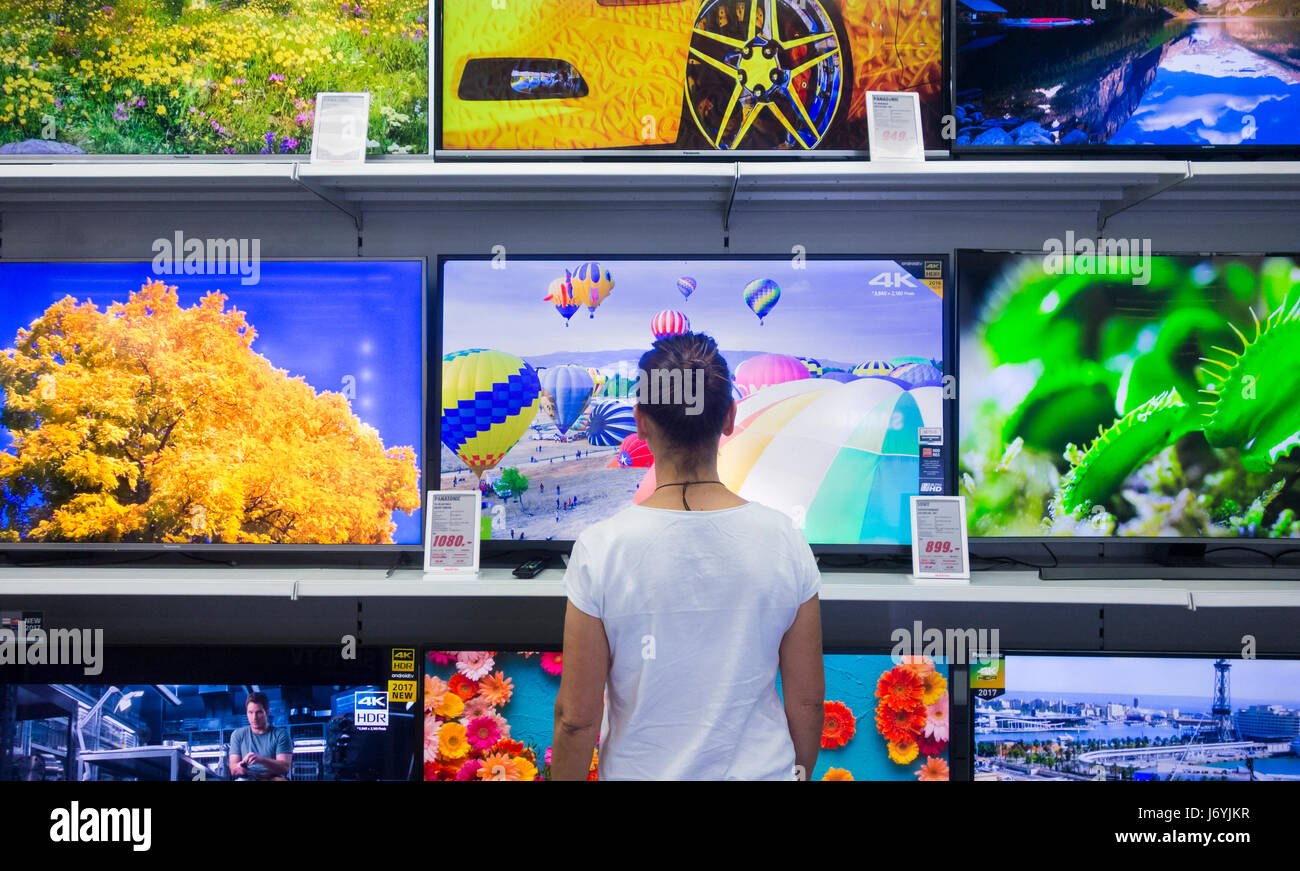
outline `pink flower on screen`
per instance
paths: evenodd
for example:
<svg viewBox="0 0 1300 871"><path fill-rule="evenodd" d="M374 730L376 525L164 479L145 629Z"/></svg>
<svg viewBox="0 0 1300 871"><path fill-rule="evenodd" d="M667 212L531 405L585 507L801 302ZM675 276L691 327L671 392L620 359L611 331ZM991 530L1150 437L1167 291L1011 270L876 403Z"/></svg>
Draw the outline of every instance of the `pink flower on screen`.
<svg viewBox="0 0 1300 871"><path fill-rule="evenodd" d="M948 697L946 692L936 703L927 707L926 721L924 729L924 734L936 741L949 741Z"/></svg>
<svg viewBox="0 0 1300 871"><path fill-rule="evenodd" d="M458 770L454 779L457 781L473 781L477 780L477 773L483 764L481 760L474 759L463 764Z"/></svg>
<svg viewBox="0 0 1300 871"><path fill-rule="evenodd" d="M456 667L459 672L471 680L479 680L491 671L495 663L493 657L486 651L459 651L457 658Z"/></svg>
<svg viewBox="0 0 1300 871"><path fill-rule="evenodd" d="M473 748L480 751L487 750L496 744L501 738L500 729L495 719L490 716L480 716L470 721L467 725L467 739Z"/></svg>
<svg viewBox="0 0 1300 871"><path fill-rule="evenodd" d="M495 709L488 700L480 696L476 696L465 702L463 713L464 717L471 719L495 713Z"/></svg>
<svg viewBox="0 0 1300 871"><path fill-rule="evenodd" d="M562 657L562 653L546 652L541 655L541 667L551 675L558 675L562 673L563 664Z"/></svg>
<svg viewBox="0 0 1300 871"><path fill-rule="evenodd" d="M440 651L431 651L426 655L429 661L437 665L443 666L451 664L454 659L454 654L450 652Z"/></svg>

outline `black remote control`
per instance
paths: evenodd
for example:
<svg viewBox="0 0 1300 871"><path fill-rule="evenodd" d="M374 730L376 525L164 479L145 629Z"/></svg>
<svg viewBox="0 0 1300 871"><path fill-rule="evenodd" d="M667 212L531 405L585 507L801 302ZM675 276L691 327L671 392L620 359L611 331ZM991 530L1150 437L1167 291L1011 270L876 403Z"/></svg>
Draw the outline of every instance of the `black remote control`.
<svg viewBox="0 0 1300 871"><path fill-rule="evenodd" d="M516 568L512 573L516 577L526 579L535 577L539 573L546 567L548 561L539 559L526 562Z"/></svg>

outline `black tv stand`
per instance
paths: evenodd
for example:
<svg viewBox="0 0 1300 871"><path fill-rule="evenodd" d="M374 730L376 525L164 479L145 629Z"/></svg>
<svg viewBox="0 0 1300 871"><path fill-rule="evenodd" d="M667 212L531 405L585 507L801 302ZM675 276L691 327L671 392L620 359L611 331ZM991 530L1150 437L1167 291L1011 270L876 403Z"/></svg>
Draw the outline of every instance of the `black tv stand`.
<svg viewBox="0 0 1300 871"><path fill-rule="evenodd" d="M1274 564L1218 564L1207 561L1207 545L1200 543L1177 543L1157 546L1151 562L1131 563L1112 561L1086 561L1069 563L1040 569L1039 576L1044 581L1067 580L1106 580L1151 579L1176 581L1191 580L1219 581L1238 580L1300 581L1300 566L1278 566ZM1257 551L1259 557L1268 558L1266 554ZM1222 550L1236 549L1226 544Z"/></svg>

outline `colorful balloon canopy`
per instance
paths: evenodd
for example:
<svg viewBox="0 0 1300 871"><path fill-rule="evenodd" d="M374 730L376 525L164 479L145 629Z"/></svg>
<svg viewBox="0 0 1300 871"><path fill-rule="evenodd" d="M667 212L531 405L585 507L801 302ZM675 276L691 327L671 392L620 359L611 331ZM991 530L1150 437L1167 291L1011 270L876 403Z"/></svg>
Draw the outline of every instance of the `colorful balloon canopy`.
<svg viewBox="0 0 1300 871"><path fill-rule="evenodd" d="M676 287L685 299L689 299L690 295L697 289L697 283L695 279L690 277L680 277L676 283Z"/></svg>
<svg viewBox="0 0 1300 871"><path fill-rule="evenodd" d="M630 434L635 434L636 426L631 405L625 402L614 400L595 400L592 405L589 414L587 426L587 439L590 444L603 447L618 445Z"/></svg>
<svg viewBox="0 0 1300 871"><path fill-rule="evenodd" d="M910 522L907 495L918 492L917 428L942 425L942 389L928 386L910 391L883 379L863 378L848 384L816 379L781 384L755 394L738 403L736 429L721 442L718 461L719 480L743 498L776 508L802 524L807 539L813 543L898 544L910 541ZM652 493L657 481L652 467L641 483L633 500L640 503Z"/></svg>
<svg viewBox="0 0 1300 871"><path fill-rule="evenodd" d="M566 327L570 318L579 310L580 306L574 298L572 281L570 276L566 269L566 276L552 281L543 300L551 302L564 319Z"/></svg>
<svg viewBox="0 0 1300 871"><path fill-rule="evenodd" d="M892 371L893 367L886 362L882 361L866 361L853 368L853 373L861 376L882 375L887 375Z"/></svg>
<svg viewBox="0 0 1300 871"><path fill-rule="evenodd" d="M540 382L535 370L519 358L501 351L472 348L443 356L442 375L441 438L444 445L455 454L478 476L495 466L527 430L539 408Z"/></svg>
<svg viewBox="0 0 1300 871"><path fill-rule="evenodd" d="M607 376L594 367L587 367L586 370L592 377L597 396L606 382Z"/></svg>
<svg viewBox="0 0 1300 871"><path fill-rule="evenodd" d="M572 276L574 299L579 304L587 306L590 317L594 317L594 311L609 295L614 286L614 280L610 271L601 267L599 263L589 261L579 266Z"/></svg>
<svg viewBox="0 0 1300 871"><path fill-rule="evenodd" d="M862 377L842 370L834 370L832 371L825 371L818 377L822 380L830 380L845 383L857 380Z"/></svg>
<svg viewBox="0 0 1300 871"><path fill-rule="evenodd" d="M897 368L910 363L924 363L928 364L932 362L930 358L916 355L901 355L892 357L888 360L888 364L892 367Z"/></svg>
<svg viewBox="0 0 1300 871"><path fill-rule="evenodd" d="M736 367L733 379L742 396L747 396L762 388L790 381L810 378L809 370L798 358L782 354L764 354L749 358Z"/></svg>
<svg viewBox="0 0 1300 871"><path fill-rule="evenodd" d="M742 292L742 299L759 318L761 325L763 320L776 304L780 297L782 291L775 281L768 279L759 279L749 283Z"/></svg>
<svg viewBox="0 0 1300 871"><path fill-rule="evenodd" d="M541 377L542 410L550 415L561 435L566 435L568 430L583 412L594 391L593 379L584 368L572 364L546 368Z"/></svg>
<svg viewBox="0 0 1300 871"><path fill-rule="evenodd" d="M906 388L929 386L942 386L944 373L927 361L923 363L909 363L896 367L889 374L889 379L899 383Z"/></svg>
<svg viewBox="0 0 1300 871"><path fill-rule="evenodd" d="M653 463L653 455L647 443L633 432L622 440L617 455L607 464L607 468L649 468Z"/></svg>
<svg viewBox="0 0 1300 871"><path fill-rule="evenodd" d="M688 318L682 313L670 310L664 310L655 315L651 321L651 330L655 340L671 336L684 334L690 332L690 323Z"/></svg>
<svg viewBox="0 0 1300 871"><path fill-rule="evenodd" d="M823 370L822 364L814 358L806 357L802 357L795 358L805 365L812 377L818 377L822 374Z"/></svg>

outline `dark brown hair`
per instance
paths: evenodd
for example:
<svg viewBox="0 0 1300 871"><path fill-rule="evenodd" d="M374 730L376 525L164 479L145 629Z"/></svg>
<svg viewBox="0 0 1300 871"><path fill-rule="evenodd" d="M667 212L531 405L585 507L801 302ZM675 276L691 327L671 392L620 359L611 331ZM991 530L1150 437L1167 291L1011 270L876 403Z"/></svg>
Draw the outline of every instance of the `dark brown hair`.
<svg viewBox="0 0 1300 871"><path fill-rule="evenodd" d="M645 379L664 373L681 373L680 378L660 378L657 401L641 402L647 394L644 386L638 385L638 403L646 415L654 422L670 445L686 453L709 452L716 448L732 402L731 375L714 339L704 333L688 333L659 339L640 359L638 376ZM693 391L699 383L698 370L703 372L703 390L687 403L684 386L688 380Z"/></svg>

